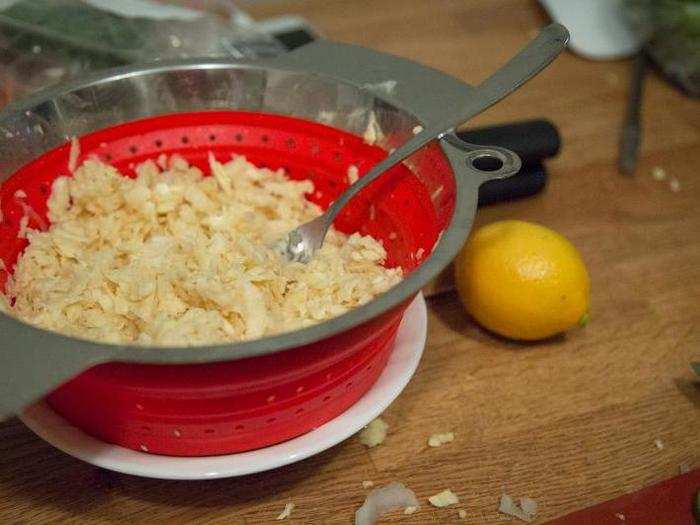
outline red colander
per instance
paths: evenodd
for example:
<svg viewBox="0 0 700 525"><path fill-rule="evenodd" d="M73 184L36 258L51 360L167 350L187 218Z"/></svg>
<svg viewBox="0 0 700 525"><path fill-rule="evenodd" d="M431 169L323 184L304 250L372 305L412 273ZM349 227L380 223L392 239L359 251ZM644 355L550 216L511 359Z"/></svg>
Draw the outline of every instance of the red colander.
<svg viewBox="0 0 700 525"><path fill-rule="evenodd" d="M42 394L58 413L81 429L107 442L159 454L191 456L226 454L271 445L308 432L346 410L372 386L387 362L404 310L419 289L453 258L472 224L478 186L487 179L507 175L504 170L484 173L464 162L460 144L453 135L449 141L434 142L369 186L344 210L334 225L342 231L367 233L382 241L388 253L387 265L403 267L405 280L367 305L316 326L255 341L197 348L148 348L101 344L48 332L0 314L0 415L15 413ZM176 152L207 172L209 151L222 161L241 154L260 167L283 168L292 179L312 179L316 190L307 197L324 208L347 187L347 168L354 164L362 175L387 154L385 150L403 142L416 125L443 120L450 104L463 104L471 88L434 70L364 49L323 42L264 63L178 62L118 70L45 92L0 114L0 132L6 135L0 147L0 171L4 180L0 189L0 258L10 270L27 243L18 237L20 219L27 215L33 228L47 227L46 204L54 178L68 174L69 136L80 136L80 160L94 155L130 176L137 163ZM367 129L378 145L369 145L361 136ZM6 282L7 273L0 271L0 287ZM419 102L429 92L433 102Z"/></svg>

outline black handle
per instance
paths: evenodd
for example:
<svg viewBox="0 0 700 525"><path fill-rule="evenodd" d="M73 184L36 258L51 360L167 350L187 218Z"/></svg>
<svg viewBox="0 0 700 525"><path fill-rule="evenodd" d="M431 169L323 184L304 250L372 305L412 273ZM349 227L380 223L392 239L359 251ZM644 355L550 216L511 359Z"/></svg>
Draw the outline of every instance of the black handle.
<svg viewBox="0 0 700 525"><path fill-rule="evenodd" d="M560 136L555 126L549 120L532 120L520 122L461 131L456 134L463 140L476 144L506 147L518 154L525 165L531 162L539 162L546 158L555 156L560 148Z"/></svg>
<svg viewBox="0 0 700 525"><path fill-rule="evenodd" d="M463 140L473 143L505 147L520 155L523 165L519 173L506 179L489 181L481 186L479 192L479 205L483 205L530 196L539 192L546 186L547 176L543 163L544 159L555 156L560 148L560 138L557 128L548 120L531 120L522 122L468 130L458 132L458 136Z"/></svg>
<svg viewBox="0 0 700 525"><path fill-rule="evenodd" d="M547 179L546 171L541 163L531 163L522 167L520 172L515 175L505 179L492 180L482 184L479 190L478 203L480 206L522 198L536 194L543 190L546 185Z"/></svg>

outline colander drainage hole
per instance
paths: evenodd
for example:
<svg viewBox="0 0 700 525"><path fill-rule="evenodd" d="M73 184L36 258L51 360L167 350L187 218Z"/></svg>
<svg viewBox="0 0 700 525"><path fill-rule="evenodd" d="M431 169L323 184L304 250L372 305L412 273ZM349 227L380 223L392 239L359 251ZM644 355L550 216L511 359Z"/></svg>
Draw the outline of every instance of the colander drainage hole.
<svg viewBox="0 0 700 525"><path fill-rule="evenodd" d="M346 385L346 389L350 389L351 388L353 384L352 382L348 382Z"/></svg>
<svg viewBox="0 0 700 525"><path fill-rule="evenodd" d="M234 136L236 137L234 137L237 142L241 142L243 139L243 138L242 134L239 133Z"/></svg>
<svg viewBox="0 0 700 525"><path fill-rule="evenodd" d="M207 434L214 434L215 432L215 430L210 428L209 429L205 429L204 433L205 432Z"/></svg>
<svg viewBox="0 0 700 525"><path fill-rule="evenodd" d="M238 425L236 426L235 426L234 430L239 431L244 430L244 426L242 425Z"/></svg>
<svg viewBox="0 0 700 525"><path fill-rule="evenodd" d="M187 136L183 136L182 138L181 136L181 141L183 144L187 144L189 142L189 138Z"/></svg>
<svg viewBox="0 0 700 525"><path fill-rule="evenodd" d="M267 423L270 424L275 422L276 420L276 418L272 417L274 418L271 418L267 419Z"/></svg>
<svg viewBox="0 0 700 525"><path fill-rule="evenodd" d="M145 432L149 432L149 433L151 432L151 428L147 426L143 426L142 425L141 430Z"/></svg>
<svg viewBox="0 0 700 525"><path fill-rule="evenodd" d="M214 134L210 134L209 136L209 140L212 142L216 141L216 135Z"/></svg>
<svg viewBox="0 0 700 525"><path fill-rule="evenodd" d="M288 138L286 141L286 145L291 149L296 147L296 143L294 139L292 138Z"/></svg>
<svg viewBox="0 0 700 525"><path fill-rule="evenodd" d="M299 408L295 411L295 415L296 414L298 415L303 413L304 412L304 408Z"/></svg>
<svg viewBox="0 0 700 525"><path fill-rule="evenodd" d="M49 193L49 188L48 184L44 183L42 183L39 189L41 194L46 195Z"/></svg>
<svg viewBox="0 0 700 525"><path fill-rule="evenodd" d="M261 140L263 143L267 143L269 140L269 139L268 135L263 135L261 136Z"/></svg>
<svg viewBox="0 0 700 525"><path fill-rule="evenodd" d="M331 396L325 396L323 399L324 402L326 402L330 400L331 398Z"/></svg>
<svg viewBox="0 0 700 525"><path fill-rule="evenodd" d="M133 145L129 147L129 150L131 154L136 154L138 150L138 148L134 145Z"/></svg>
<svg viewBox="0 0 700 525"><path fill-rule="evenodd" d="M107 153L106 155L105 153L105 160L109 162L112 161L113 158L111 154Z"/></svg>

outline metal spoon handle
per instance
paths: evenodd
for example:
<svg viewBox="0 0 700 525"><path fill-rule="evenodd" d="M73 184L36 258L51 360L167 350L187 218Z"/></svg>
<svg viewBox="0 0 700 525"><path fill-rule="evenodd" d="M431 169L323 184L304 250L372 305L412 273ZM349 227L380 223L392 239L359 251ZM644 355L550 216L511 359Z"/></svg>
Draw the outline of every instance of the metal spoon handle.
<svg viewBox="0 0 700 525"><path fill-rule="evenodd" d="M552 62L566 46L569 38L568 30L561 24L554 23L547 26L512 59L479 85L463 107L455 108L454 117L449 121L425 129L400 146L347 189L341 195L324 213L324 221L329 227L343 207L359 192L385 172L437 137L439 137L482 112L518 88Z"/></svg>

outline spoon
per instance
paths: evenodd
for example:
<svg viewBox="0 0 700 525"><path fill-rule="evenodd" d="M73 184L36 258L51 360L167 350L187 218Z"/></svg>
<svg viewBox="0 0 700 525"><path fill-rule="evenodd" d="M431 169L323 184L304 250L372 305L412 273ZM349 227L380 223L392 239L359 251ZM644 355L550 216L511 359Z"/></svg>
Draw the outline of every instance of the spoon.
<svg viewBox="0 0 700 525"><path fill-rule="evenodd" d="M553 23L542 29L540 33L506 64L475 88L470 104L456 112L451 121L429 127L407 141L344 191L323 214L299 226L281 238L276 245L287 260L307 263L321 247L329 228L341 210L355 195L388 170L436 138L440 139L455 128L488 108L511 93L551 63L565 48L569 38L568 30L561 24Z"/></svg>

